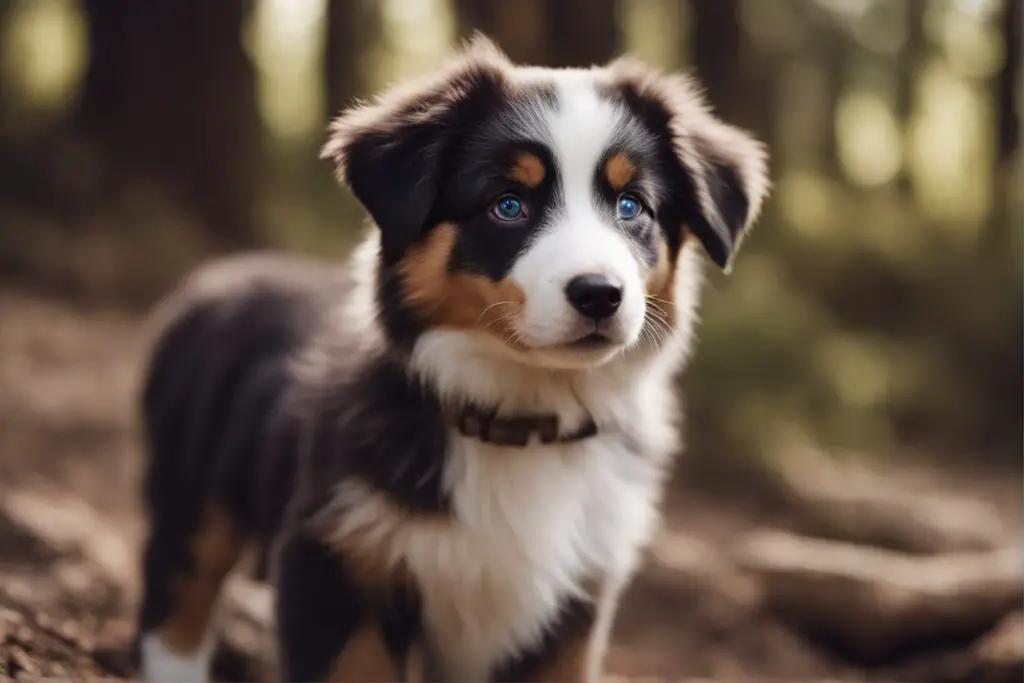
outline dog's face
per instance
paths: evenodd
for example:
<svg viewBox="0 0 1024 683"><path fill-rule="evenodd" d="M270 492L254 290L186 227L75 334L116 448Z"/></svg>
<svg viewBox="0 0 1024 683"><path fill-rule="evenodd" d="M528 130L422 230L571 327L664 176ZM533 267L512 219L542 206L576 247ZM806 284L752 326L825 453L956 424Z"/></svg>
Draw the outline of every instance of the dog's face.
<svg viewBox="0 0 1024 683"><path fill-rule="evenodd" d="M371 104L348 111L335 121L325 155L336 161L338 173L371 214L381 233L380 311L393 341L408 344L429 328L460 330L529 364L565 368L600 365L635 344L657 344L676 325L675 276L679 254L690 236L695 236L718 266L727 267L744 232L757 215L766 190L765 155L757 141L713 117L688 79L658 74L637 62L621 60L590 70L555 70L514 66L486 40L478 38L452 63L433 78L394 89Z"/></svg>

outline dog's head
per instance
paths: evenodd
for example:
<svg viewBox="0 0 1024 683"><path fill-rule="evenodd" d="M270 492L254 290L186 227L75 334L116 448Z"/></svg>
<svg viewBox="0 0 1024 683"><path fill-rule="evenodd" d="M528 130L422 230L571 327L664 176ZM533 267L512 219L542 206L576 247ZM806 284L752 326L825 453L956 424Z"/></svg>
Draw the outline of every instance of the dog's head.
<svg viewBox="0 0 1024 683"><path fill-rule="evenodd" d="M333 124L324 155L336 163L338 175L368 210L380 231L380 296L383 321L394 342L408 345L428 329L461 330L531 365L571 368L599 365L638 343L655 343L676 324L676 273L680 252L693 235L717 265L727 270L745 232L756 218L767 190L765 153L758 141L712 116L696 86L685 77L661 74L638 62L622 58L602 68L561 70L515 66L485 38L477 37L452 62L431 78L398 86L371 103L346 111Z"/></svg>

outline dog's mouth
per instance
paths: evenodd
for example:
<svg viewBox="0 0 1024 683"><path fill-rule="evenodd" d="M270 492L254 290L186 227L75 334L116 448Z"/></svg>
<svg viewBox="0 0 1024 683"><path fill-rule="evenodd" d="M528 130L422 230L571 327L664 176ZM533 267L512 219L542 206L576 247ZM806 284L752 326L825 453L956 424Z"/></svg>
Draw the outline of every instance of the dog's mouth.
<svg viewBox="0 0 1024 683"><path fill-rule="evenodd" d="M567 349L584 351L604 349L614 344L613 340L608 336L599 332L591 332L565 345Z"/></svg>
<svg viewBox="0 0 1024 683"><path fill-rule="evenodd" d="M564 369L577 369L593 367L601 364L614 357L624 345L616 336L592 329L568 341L542 346L532 347L531 364L538 364L544 367Z"/></svg>

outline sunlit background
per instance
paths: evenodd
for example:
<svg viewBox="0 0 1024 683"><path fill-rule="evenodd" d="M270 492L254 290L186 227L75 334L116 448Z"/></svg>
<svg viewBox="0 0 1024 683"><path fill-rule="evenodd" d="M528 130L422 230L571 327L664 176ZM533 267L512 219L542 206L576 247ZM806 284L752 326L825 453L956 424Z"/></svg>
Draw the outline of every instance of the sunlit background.
<svg viewBox="0 0 1024 683"><path fill-rule="evenodd" d="M156 3L55 0L0 0L0 275L6 284L88 305L145 307L186 269L210 254L268 244L336 256L347 250L361 215L317 156L328 117L354 98L370 94L398 78L430 70L473 28L489 33L515 58L550 64L589 64L627 50L664 67L696 69L721 115L765 138L772 151L775 194L730 277L712 275L696 363L687 376L691 468L712 479L805 444L885 458L926 455L947 463L1017 462L1022 441L1019 123L1019 32L1003 0L718 0L714 2L482 0L280 0Z"/></svg>

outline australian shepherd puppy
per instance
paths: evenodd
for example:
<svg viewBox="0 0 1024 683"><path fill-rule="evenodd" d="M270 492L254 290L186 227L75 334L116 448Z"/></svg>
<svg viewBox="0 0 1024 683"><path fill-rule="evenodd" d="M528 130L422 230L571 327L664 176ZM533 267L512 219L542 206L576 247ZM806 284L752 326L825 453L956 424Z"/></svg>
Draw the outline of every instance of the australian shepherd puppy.
<svg viewBox="0 0 1024 683"><path fill-rule="evenodd" d="M434 76L395 87L372 102L346 111L332 124L324 153L373 220L364 242L342 268L275 254L248 255L216 262L195 273L164 305L142 400L150 453L146 489L150 525L137 647L143 676L152 681L206 680L213 640L210 616L222 581L250 542L265 550L261 564L275 584L280 673L284 681L597 681L619 598L655 528L667 466L679 448L674 378L690 351L702 254L726 269L767 194L766 155L758 141L714 117L695 82L624 59L586 70L515 66L487 40L477 37Z"/></svg>

